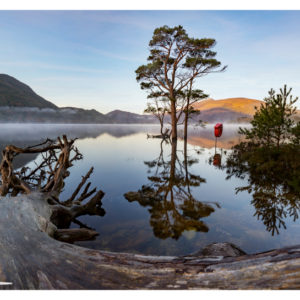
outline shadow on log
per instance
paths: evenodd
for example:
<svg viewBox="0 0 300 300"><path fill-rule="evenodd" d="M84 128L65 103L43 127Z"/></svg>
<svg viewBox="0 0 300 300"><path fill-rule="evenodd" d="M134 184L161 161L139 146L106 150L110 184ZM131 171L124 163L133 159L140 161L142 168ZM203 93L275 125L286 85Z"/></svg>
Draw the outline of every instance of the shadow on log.
<svg viewBox="0 0 300 300"><path fill-rule="evenodd" d="M63 139L56 142L48 141L42 144L22 149L12 146L7 146L4 151L1 166L2 182L0 204L0 289L7 289L298 289L300 285L300 245L257 254L248 255L234 245L226 244L211 245L197 253L181 257L159 256L148 256L124 253L115 253L83 248L63 241L70 241L85 237L91 238L97 233L87 228L77 231L66 228L69 223L81 214L102 214L101 202L104 192L95 190L89 191L90 184L86 182L92 172L92 168L82 179L81 182L70 198L65 201L60 201L59 196L72 163L82 157L78 150L74 146L74 140ZM43 153L45 159L33 170L24 169L17 172L13 170L12 159L20 153ZM79 195L81 188L83 192Z"/></svg>

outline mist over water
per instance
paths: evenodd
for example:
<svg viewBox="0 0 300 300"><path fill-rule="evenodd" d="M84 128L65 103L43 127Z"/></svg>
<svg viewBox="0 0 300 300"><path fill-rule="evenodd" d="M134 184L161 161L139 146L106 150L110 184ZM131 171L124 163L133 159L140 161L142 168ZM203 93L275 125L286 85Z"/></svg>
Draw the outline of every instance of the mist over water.
<svg viewBox="0 0 300 300"><path fill-rule="evenodd" d="M141 132L152 134L160 134L160 126L155 124L38 124L34 123L32 124L28 123L22 124L6 124L0 124L0 141L22 141L41 140L47 138L53 139L64 134L68 135L69 138L96 138L105 133L116 137L120 137ZM206 136L213 139L212 132L214 124L208 124L203 128L200 126L193 125L189 127L189 136ZM221 138L220 139L236 136L236 133L239 127L249 126L249 124L229 124L223 123L226 127ZM178 132L179 136L183 135L183 126L178 126Z"/></svg>
<svg viewBox="0 0 300 300"><path fill-rule="evenodd" d="M47 138L53 139L65 133L69 138L77 138L76 145L84 157L70 169L71 175L67 178L65 189L61 195L61 199L67 199L92 165L95 171L91 176L92 185L104 191L103 206L106 212L105 217L93 216L80 216L81 222L98 231L99 235L96 240L77 243L86 247L114 251L164 255L180 255L192 253L212 242L232 242L247 252L257 252L299 243L300 235L299 220L294 221L287 217L285 221L287 229L281 229L279 235L272 236L266 229L262 221L255 216L255 210L251 203L252 196L247 191L236 194L235 188L245 185L245 179L232 178L226 181L226 170L221 168L219 164L224 164L232 146L241 139L236 133L240 125L224 124L223 135L218 139L216 151L212 123L204 128L190 126L186 154L183 141L179 138L176 149L176 159L174 159L174 149L171 144L164 143L159 139L147 139L147 134L159 134L161 128L157 125L119 125L115 124L97 125L42 124L1 124L0 137L0 148L10 143L23 147L39 143ZM146 187L154 188L161 184L161 191L169 186L158 180L170 177L170 167L173 162L176 169L175 175L178 179L173 191L176 196L173 205L169 198L165 200L145 202L142 197L130 201L123 196L127 193L141 191ZM40 160L38 155L28 156L19 156L14 167L34 166L33 160ZM188 159L188 169L184 168L184 158ZM178 128L180 136L182 128Z"/></svg>
<svg viewBox="0 0 300 300"><path fill-rule="evenodd" d="M22 141L33 140L41 140L47 138L54 139L61 135L66 134L70 138L96 138L105 133L114 136L119 137L141 132L159 132L159 127L156 125L144 125L140 126L134 125L105 124L35 124L31 124L0 124L1 129L0 132L0 140Z"/></svg>

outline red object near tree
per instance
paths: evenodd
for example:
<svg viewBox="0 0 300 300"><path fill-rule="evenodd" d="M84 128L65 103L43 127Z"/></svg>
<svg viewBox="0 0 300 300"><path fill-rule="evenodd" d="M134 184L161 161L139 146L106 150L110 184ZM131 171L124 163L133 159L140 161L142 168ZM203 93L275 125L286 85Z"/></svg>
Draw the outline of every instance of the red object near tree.
<svg viewBox="0 0 300 300"><path fill-rule="evenodd" d="M221 137L223 129L223 124L221 123L217 123L214 128L215 137Z"/></svg>

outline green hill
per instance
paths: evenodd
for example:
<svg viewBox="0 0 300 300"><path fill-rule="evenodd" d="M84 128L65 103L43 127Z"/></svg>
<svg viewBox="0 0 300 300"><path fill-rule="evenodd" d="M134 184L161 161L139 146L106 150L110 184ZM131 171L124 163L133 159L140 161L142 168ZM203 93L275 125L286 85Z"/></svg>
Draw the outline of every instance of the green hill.
<svg viewBox="0 0 300 300"><path fill-rule="evenodd" d="M0 106L19 107L29 107L44 108L48 108L57 109L57 106L41 97L34 92L30 87L14 78L8 75L4 74L0 74Z"/></svg>

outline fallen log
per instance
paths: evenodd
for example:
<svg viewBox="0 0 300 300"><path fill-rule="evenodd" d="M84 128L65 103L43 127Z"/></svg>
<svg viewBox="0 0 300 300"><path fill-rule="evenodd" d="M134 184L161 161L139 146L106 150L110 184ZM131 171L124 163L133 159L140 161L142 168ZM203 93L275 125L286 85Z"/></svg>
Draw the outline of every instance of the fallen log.
<svg viewBox="0 0 300 300"><path fill-rule="evenodd" d="M1 289L298 289L300 285L300 245L258 254L234 256L234 254L218 252L213 253L205 251L193 255L180 257L148 256L125 253L115 253L89 249L55 240L51 236L55 229L50 221L51 209L45 200L44 195L36 192L29 195L11 198L3 196L0 200L1 207L0 220L1 224L0 235L0 282L11 283L11 285L0 286Z"/></svg>
<svg viewBox="0 0 300 300"><path fill-rule="evenodd" d="M300 245L256 254L246 254L241 250L231 245L218 244L209 246L197 253L182 257L162 256L149 256L126 253L117 253L83 248L63 241L71 242L78 238L78 232L68 228L68 223L82 213L95 214L101 213L101 200L104 194L101 190L84 204L76 198L80 191L76 189L71 198L63 202L58 199L71 159L69 155L74 143L64 138L56 150L63 150L60 154L56 153L46 156L49 177L42 181L35 177L36 172L14 172L11 162L17 151L23 153L24 149L7 148L11 153L3 157L7 161L1 165L5 176L3 182L5 192L15 194L0 197L0 289L300 289ZM93 238L96 234L94 230L78 228L82 232L86 232L79 238ZM89 193L86 187L79 198L85 198ZM81 181L87 182L88 174ZM31 149L26 148L29 154ZM54 239L60 236L60 240Z"/></svg>

